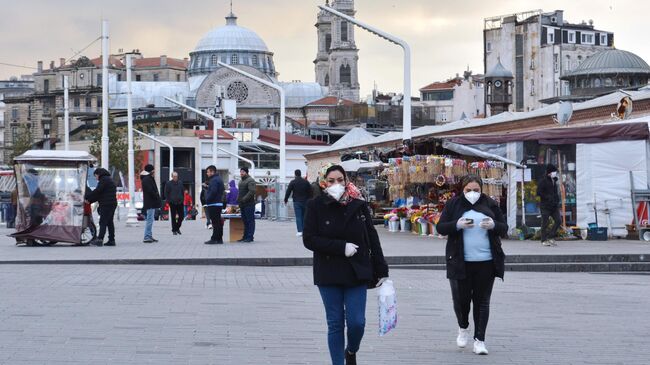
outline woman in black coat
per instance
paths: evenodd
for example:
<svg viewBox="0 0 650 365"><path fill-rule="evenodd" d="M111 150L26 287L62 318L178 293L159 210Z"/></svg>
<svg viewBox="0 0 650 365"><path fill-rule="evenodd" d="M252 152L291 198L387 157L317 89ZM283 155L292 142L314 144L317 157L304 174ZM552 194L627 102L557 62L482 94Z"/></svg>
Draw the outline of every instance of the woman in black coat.
<svg viewBox="0 0 650 365"><path fill-rule="evenodd" d="M327 187L322 194L309 201L306 209L303 242L306 248L313 251L313 263L314 283L318 286L325 308L328 327L328 343L332 364L337 365L350 365L356 364L356 353L359 349L365 326L365 315L367 288L381 285L388 276L388 267L384 258L378 235L372 223L372 218L367 204L356 187L347 180L344 169L340 166L334 165L327 169L325 176ZM346 349L344 330L346 323L348 345Z"/></svg>
<svg viewBox="0 0 650 365"><path fill-rule="evenodd" d="M86 195L86 201L89 203L99 202L98 211L100 216L99 223L100 228L97 238L90 243L97 246L115 246L115 231L113 219L117 205L116 190L116 186L109 172L105 169L101 168L97 168L93 173L98 181L97 187ZM103 240L107 229L108 229L108 240L104 245Z"/></svg>
<svg viewBox="0 0 650 365"><path fill-rule="evenodd" d="M448 236L446 248L446 259L447 277L450 282L455 313L459 324L458 347L465 347L469 340L469 320L470 304L473 304L474 332L474 346L473 351L477 354L487 355L488 351L485 346L485 333L489 316L490 299L495 277L503 279L505 255L501 246L500 236L507 232L508 227L504 217L497 203L482 192L482 179L474 175L469 175L462 179L462 194L448 201L443 211L437 227L438 233Z"/></svg>

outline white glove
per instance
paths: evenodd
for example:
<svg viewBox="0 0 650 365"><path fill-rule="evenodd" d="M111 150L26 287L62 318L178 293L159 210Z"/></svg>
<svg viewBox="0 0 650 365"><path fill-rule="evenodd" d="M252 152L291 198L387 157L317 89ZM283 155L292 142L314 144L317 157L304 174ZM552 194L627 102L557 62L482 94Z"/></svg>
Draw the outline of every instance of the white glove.
<svg viewBox="0 0 650 365"><path fill-rule="evenodd" d="M351 257L357 253L358 246L356 244L350 243L346 243L345 248L345 256L347 257Z"/></svg>
<svg viewBox="0 0 650 365"><path fill-rule="evenodd" d="M458 220L456 226L458 230L465 229L473 228L474 227L473 220L472 222L468 220L469 219L463 217Z"/></svg>
<svg viewBox="0 0 650 365"><path fill-rule="evenodd" d="M493 229L495 227L495 223L493 219L489 217L484 219L483 219L479 225L481 229L489 230Z"/></svg>
<svg viewBox="0 0 650 365"><path fill-rule="evenodd" d="M380 278L377 283L376 286L377 287L381 286L387 279L388 281L388 277L382 277L384 278Z"/></svg>

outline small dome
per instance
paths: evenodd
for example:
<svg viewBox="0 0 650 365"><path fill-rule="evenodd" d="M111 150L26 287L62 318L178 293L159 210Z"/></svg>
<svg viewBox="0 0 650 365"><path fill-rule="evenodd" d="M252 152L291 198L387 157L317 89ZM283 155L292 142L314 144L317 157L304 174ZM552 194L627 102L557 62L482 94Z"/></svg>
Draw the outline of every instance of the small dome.
<svg viewBox="0 0 650 365"><path fill-rule="evenodd" d="M231 12L226 18L227 21L225 26L215 28L208 32L198 43L193 52L216 51L244 51L269 52L265 42L253 31L237 25L237 17Z"/></svg>
<svg viewBox="0 0 650 365"><path fill-rule="evenodd" d="M650 74L650 66L640 57L630 52L616 49L610 49L595 54L584 61L573 71L568 73L567 76L576 76L594 74Z"/></svg>
<svg viewBox="0 0 650 365"><path fill-rule="evenodd" d="M497 65L485 75L483 76L486 78L514 78L513 74L502 65L499 58Z"/></svg>

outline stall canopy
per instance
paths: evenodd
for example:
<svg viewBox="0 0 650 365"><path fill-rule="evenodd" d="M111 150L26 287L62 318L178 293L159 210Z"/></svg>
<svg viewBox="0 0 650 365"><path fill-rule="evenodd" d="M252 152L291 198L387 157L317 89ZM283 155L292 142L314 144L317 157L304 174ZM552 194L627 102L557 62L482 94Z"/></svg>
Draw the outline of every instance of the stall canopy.
<svg viewBox="0 0 650 365"><path fill-rule="evenodd" d="M345 171L350 172L356 172L364 170L371 170L383 166L382 162L371 162L363 160L357 159L350 160L344 161L340 164L344 169Z"/></svg>
<svg viewBox="0 0 650 365"><path fill-rule="evenodd" d="M511 160L498 155L483 151L472 147L459 144L447 141L444 141L442 146L446 149L450 150L463 155L474 156L494 160L500 161L513 166L520 168L524 168L525 166L521 164Z"/></svg>
<svg viewBox="0 0 650 365"><path fill-rule="evenodd" d="M631 140L644 140L649 138L650 134L647 123L618 123L580 127L557 128L502 134L474 135L450 137L450 141L455 143L464 144L501 143L527 141L537 141L541 144L557 145L562 144L591 143L598 143Z"/></svg>
<svg viewBox="0 0 650 365"><path fill-rule="evenodd" d="M320 150L312 153L319 153L337 150L342 149L351 148L365 144L369 141L373 140L376 137L370 133L362 128L356 127L353 128L336 142L332 145Z"/></svg>
<svg viewBox="0 0 650 365"><path fill-rule="evenodd" d="M14 158L15 161L86 161L91 162L96 161L96 158L87 152L81 151L45 150L29 150L23 154Z"/></svg>

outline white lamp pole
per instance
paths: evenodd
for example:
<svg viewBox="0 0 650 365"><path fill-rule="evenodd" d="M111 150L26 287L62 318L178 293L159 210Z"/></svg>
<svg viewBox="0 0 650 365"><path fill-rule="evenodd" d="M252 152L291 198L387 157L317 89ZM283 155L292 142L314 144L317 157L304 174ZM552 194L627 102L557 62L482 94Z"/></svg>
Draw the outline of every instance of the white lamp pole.
<svg viewBox="0 0 650 365"><path fill-rule="evenodd" d="M282 87L241 70L218 61L219 65L256 81L278 91L280 95L280 162L279 171L280 169L279 183L283 185L286 181L286 134L285 111L285 93Z"/></svg>
<svg viewBox="0 0 650 365"><path fill-rule="evenodd" d="M126 54L127 102L128 140L128 172L129 206L126 224L128 226L138 226L137 213L135 207L135 170L134 151L133 128L132 97L132 54Z"/></svg>
<svg viewBox="0 0 650 365"><path fill-rule="evenodd" d="M404 52L404 88L403 93L404 97L403 106L403 140L408 142L411 138L411 55L410 46L403 40L357 20L356 19L327 6L321 6L317 6L322 10L356 25L365 30L401 47Z"/></svg>
<svg viewBox="0 0 650 365"><path fill-rule="evenodd" d="M64 98L64 148L66 151L69 150L69 136L70 132L69 127L70 126L69 119L69 91L68 76L64 74L63 78Z"/></svg>
<svg viewBox="0 0 650 365"><path fill-rule="evenodd" d="M109 146L108 125L109 121L108 106L109 103L108 98L108 76L109 50L109 24L108 20L103 20L102 23L102 128L101 151L101 167L109 170Z"/></svg>

